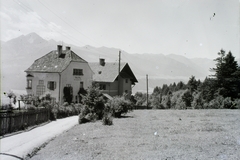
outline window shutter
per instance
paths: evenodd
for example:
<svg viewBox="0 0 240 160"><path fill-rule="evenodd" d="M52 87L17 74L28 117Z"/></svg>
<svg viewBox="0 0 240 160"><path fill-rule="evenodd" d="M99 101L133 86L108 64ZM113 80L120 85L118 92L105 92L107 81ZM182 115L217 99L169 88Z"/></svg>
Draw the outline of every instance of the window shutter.
<svg viewBox="0 0 240 160"><path fill-rule="evenodd" d="M47 88L50 89L50 81L48 81Z"/></svg>
<svg viewBox="0 0 240 160"><path fill-rule="evenodd" d="M54 89L56 89L56 82L54 82Z"/></svg>

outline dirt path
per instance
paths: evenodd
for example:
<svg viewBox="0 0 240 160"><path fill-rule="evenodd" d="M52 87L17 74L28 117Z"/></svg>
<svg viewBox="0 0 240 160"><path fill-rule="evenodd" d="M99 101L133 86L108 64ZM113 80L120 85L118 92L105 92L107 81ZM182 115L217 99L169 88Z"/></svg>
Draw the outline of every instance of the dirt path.
<svg viewBox="0 0 240 160"><path fill-rule="evenodd" d="M66 118L62 119L58 119L57 121L54 121L43 126L38 127L30 131L22 133L1 139L1 152L0 159L8 160L9 159L14 159L12 160L20 159L24 158L27 154L32 152L33 149L40 146L46 142L77 124L78 124L78 116L74 116Z"/></svg>
<svg viewBox="0 0 240 160"><path fill-rule="evenodd" d="M159 110L138 110L128 114L127 118L113 119L114 126L103 126L101 122L90 123L75 126L69 131L62 134L52 141L44 148L39 151L32 159L33 160L74 159L78 160L93 159L110 159L108 160L117 159L165 159L221 159L240 159L240 110Z"/></svg>

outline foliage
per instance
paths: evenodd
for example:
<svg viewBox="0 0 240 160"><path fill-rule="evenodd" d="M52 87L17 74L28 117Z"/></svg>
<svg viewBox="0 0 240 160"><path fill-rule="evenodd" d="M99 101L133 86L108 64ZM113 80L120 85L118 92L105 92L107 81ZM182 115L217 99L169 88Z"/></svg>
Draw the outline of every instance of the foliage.
<svg viewBox="0 0 240 160"><path fill-rule="evenodd" d="M32 104L36 106L40 105L41 101L40 97L32 95L33 94L29 94L27 95L20 95L20 100L26 104ZM51 95L46 95L47 97Z"/></svg>
<svg viewBox="0 0 240 160"><path fill-rule="evenodd" d="M218 89L218 93L224 97L229 97L236 98L238 95L238 93L236 89L235 89L238 85L238 81L235 80L239 78L240 78L235 76L239 76L238 71L238 67L237 62L230 51L229 51L227 55L223 49L222 48L218 54L220 56L214 60L218 63L216 63L216 67L211 69L211 70L216 73L212 76L215 78L215 84Z"/></svg>
<svg viewBox="0 0 240 160"><path fill-rule="evenodd" d="M175 109L186 109L186 105L182 98L183 97L178 98L177 100Z"/></svg>
<svg viewBox="0 0 240 160"><path fill-rule="evenodd" d="M178 82L175 89L176 91L180 90L184 90L188 87L181 81L179 82Z"/></svg>
<svg viewBox="0 0 240 160"><path fill-rule="evenodd" d="M195 78L195 76L191 76L187 84L188 89L190 90L191 94L193 94L193 92L197 90L199 83Z"/></svg>
<svg viewBox="0 0 240 160"><path fill-rule="evenodd" d="M222 103L222 107L228 109L230 109L234 107L233 102L230 97L226 97L223 101Z"/></svg>
<svg viewBox="0 0 240 160"><path fill-rule="evenodd" d="M159 94L158 95L156 91L155 93L151 95L150 100L150 106L154 109L164 109L164 106L161 104L162 100L162 94L161 93Z"/></svg>
<svg viewBox="0 0 240 160"><path fill-rule="evenodd" d="M167 95L170 90L167 84L163 84L162 89L162 95Z"/></svg>
<svg viewBox="0 0 240 160"><path fill-rule="evenodd" d="M216 67L211 69L215 74L210 77L206 77L204 81L196 80L195 76L191 76L186 86L182 81L168 85L164 83L162 87L155 87L150 97L150 103L152 108L157 109L170 109L168 108L177 109L185 109L189 107L196 109L221 108L231 109L236 108L240 108L239 104L240 92L240 66L238 66L236 61L231 52L226 55L224 50L222 50L218 53L219 57L215 59L216 63ZM146 98L144 97L142 93L137 93L135 96L138 102L138 104L142 105L146 102Z"/></svg>
<svg viewBox="0 0 240 160"><path fill-rule="evenodd" d="M186 90L182 96L182 98L185 103L186 107L191 107L191 102L193 101L193 97L190 90Z"/></svg>
<svg viewBox="0 0 240 160"><path fill-rule="evenodd" d="M87 93L84 97L83 95L82 103L83 101L83 106L79 115L79 124L84 123L91 121L99 120L103 118L105 105L104 102L105 102L103 97L99 89L99 87L97 84L93 84L87 91Z"/></svg>
<svg viewBox="0 0 240 160"><path fill-rule="evenodd" d="M147 94L139 92L136 92L134 98L136 100L136 104L137 106L141 106L145 103L147 98Z"/></svg>
<svg viewBox="0 0 240 160"><path fill-rule="evenodd" d="M216 88L215 81L216 80L212 79L206 77L202 84L201 84L199 88L199 92L201 92L202 98L207 102L209 102L214 99L216 90L217 90Z"/></svg>
<svg viewBox="0 0 240 160"><path fill-rule="evenodd" d="M9 93L4 92L4 96L5 94L10 100L9 106L5 106L4 109L6 107L8 109L12 109L13 105L12 107L12 98L13 100L13 104L16 104L16 95L11 91L7 92Z"/></svg>
<svg viewBox="0 0 240 160"><path fill-rule="evenodd" d="M240 99L235 99L235 101L233 101L233 109L240 109Z"/></svg>
<svg viewBox="0 0 240 160"><path fill-rule="evenodd" d="M102 118L103 125L113 125L113 119L111 114L109 113L110 114L106 114L103 116L103 120Z"/></svg>
<svg viewBox="0 0 240 160"><path fill-rule="evenodd" d="M79 118L78 120L79 124L85 123L93 121L96 121L97 120L97 116L96 113L91 112L89 108L90 107L88 107L85 105L84 105L81 110L80 115L79 113Z"/></svg>
<svg viewBox="0 0 240 160"><path fill-rule="evenodd" d="M193 96L193 100L191 104L191 106L195 109L203 109L204 103L203 96L202 98L202 93L198 92L196 93L194 93Z"/></svg>
<svg viewBox="0 0 240 160"><path fill-rule="evenodd" d="M171 108L178 109L182 109L182 107L186 108L185 107L185 105L183 107L182 104L180 103L184 103L182 99L182 95L184 94L185 90L178 90L180 91L173 92L171 99Z"/></svg>
<svg viewBox="0 0 240 160"><path fill-rule="evenodd" d="M222 109L223 107L222 102L223 104L224 97L221 96L217 96L216 98L210 101L207 107L209 109Z"/></svg>
<svg viewBox="0 0 240 160"><path fill-rule="evenodd" d="M109 100L107 104L108 107L109 105L110 111L112 111L113 116L116 117L121 117L122 114L126 114L127 113L133 109L133 106L131 102L123 97L115 96L117 97L113 97L113 99Z"/></svg>
<svg viewBox="0 0 240 160"><path fill-rule="evenodd" d="M171 97L170 99L171 95L164 95L166 96L162 96L162 102L161 103L165 109L170 109L171 107Z"/></svg>

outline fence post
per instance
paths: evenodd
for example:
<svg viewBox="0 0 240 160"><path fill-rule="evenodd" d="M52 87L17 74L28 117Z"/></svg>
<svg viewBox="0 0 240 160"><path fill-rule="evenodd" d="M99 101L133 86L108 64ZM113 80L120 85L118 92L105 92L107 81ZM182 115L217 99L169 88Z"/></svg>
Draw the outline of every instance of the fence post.
<svg viewBox="0 0 240 160"><path fill-rule="evenodd" d="M12 123L11 122L11 117L12 117L8 112L9 119L8 123L9 121L8 133L11 133L12 131L12 126L11 128Z"/></svg>

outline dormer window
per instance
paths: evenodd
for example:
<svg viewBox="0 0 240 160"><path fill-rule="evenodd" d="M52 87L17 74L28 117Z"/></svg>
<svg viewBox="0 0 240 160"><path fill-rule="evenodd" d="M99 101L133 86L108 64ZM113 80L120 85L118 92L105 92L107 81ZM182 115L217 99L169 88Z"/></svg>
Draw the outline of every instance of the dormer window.
<svg viewBox="0 0 240 160"><path fill-rule="evenodd" d="M81 69L73 69L73 75L83 75L83 70Z"/></svg>

